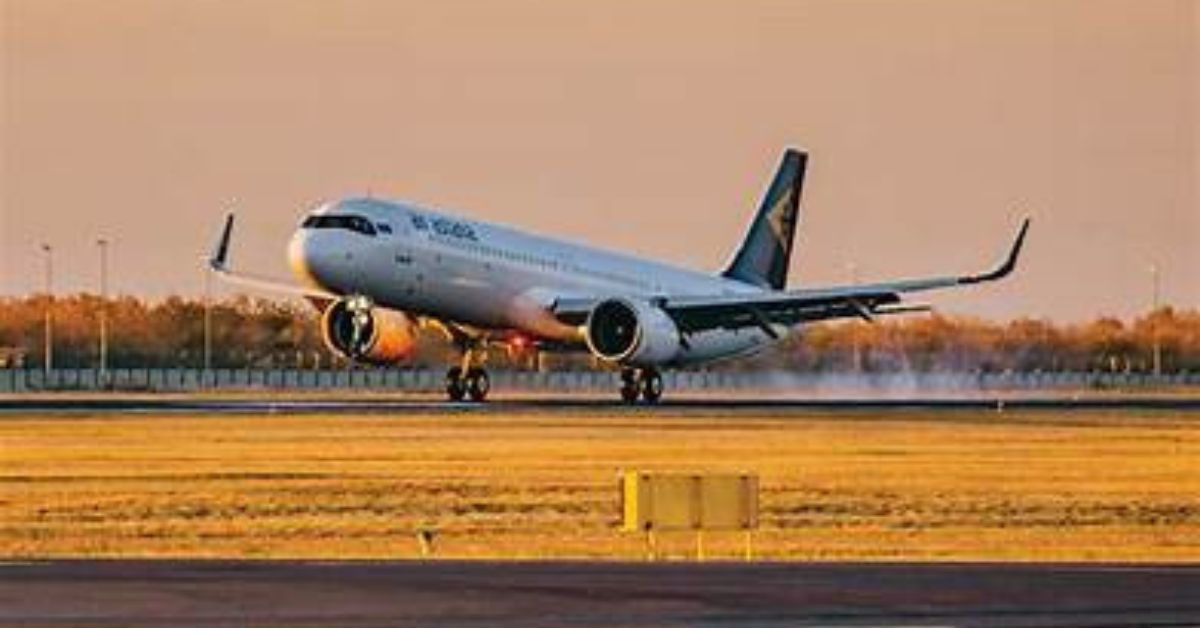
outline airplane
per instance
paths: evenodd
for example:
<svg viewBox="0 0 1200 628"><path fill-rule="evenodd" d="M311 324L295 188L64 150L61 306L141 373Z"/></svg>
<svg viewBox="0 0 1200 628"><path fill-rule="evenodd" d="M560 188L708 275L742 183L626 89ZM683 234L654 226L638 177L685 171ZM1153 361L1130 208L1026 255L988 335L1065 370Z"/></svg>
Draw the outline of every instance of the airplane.
<svg viewBox="0 0 1200 628"><path fill-rule="evenodd" d="M492 388L484 365L489 350L501 347L551 352L586 352L620 372L620 399L626 403L658 403L663 393L662 370L698 365L753 354L816 321L857 317L871 322L878 316L930 310L928 305L906 305L905 294L996 281L1013 272L1030 224L1026 217L1003 263L989 272L830 287L787 289L787 279L809 155L789 147L738 249L722 273L710 274L437 211L412 203L356 197L321 205L305 217L286 248L290 267L302 285L287 284L232 269L228 261L235 215L228 214L209 264L225 280L305 297L321 310L321 330L327 346L353 360L374 365L399 364L414 352L418 328L437 328L455 345L462 359L445 373L445 392L449 400L483 402Z"/></svg>

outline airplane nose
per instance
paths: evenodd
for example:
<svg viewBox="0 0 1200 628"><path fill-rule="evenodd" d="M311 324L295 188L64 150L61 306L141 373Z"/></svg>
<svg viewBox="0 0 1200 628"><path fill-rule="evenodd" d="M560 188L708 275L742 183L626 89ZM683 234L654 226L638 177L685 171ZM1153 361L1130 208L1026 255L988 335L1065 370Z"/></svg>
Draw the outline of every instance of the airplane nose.
<svg viewBox="0 0 1200 628"><path fill-rule="evenodd" d="M313 286L319 285L314 274L314 265L312 240L313 234L308 230L301 229L295 232L288 245L287 253L289 265L293 273L300 281Z"/></svg>

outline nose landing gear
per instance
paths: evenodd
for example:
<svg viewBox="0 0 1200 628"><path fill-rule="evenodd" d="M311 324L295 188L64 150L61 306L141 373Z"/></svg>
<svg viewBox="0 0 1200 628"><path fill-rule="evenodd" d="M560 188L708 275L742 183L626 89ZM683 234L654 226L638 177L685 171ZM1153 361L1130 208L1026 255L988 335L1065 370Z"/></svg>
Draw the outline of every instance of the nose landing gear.
<svg viewBox="0 0 1200 628"><path fill-rule="evenodd" d="M449 400L457 402L465 399L475 402L484 402L490 390L490 379L485 369L478 367L471 367L465 371L460 367L451 367L447 372L445 380L445 389Z"/></svg>
<svg viewBox="0 0 1200 628"><path fill-rule="evenodd" d="M660 399L663 392L663 383L661 375L656 369L650 368L642 369L622 369L621 374L621 381L620 394L623 402L627 404L635 404L640 397L646 404L656 404Z"/></svg>

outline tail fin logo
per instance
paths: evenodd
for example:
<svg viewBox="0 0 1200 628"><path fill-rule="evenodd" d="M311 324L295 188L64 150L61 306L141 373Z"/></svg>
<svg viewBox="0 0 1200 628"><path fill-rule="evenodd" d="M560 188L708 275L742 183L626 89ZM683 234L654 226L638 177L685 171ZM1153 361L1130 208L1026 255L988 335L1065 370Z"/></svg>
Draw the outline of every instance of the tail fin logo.
<svg viewBox="0 0 1200 628"><path fill-rule="evenodd" d="M797 204L793 203L795 192L795 187L788 187L771 208L767 218L768 224L779 246L788 247L791 241L794 230Z"/></svg>
<svg viewBox="0 0 1200 628"><path fill-rule="evenodd" d="M769 289L780 290L785 287L788 268L798 216L798 207L806 168L807 154L788 148L741 246L722 276Z"/></svg>

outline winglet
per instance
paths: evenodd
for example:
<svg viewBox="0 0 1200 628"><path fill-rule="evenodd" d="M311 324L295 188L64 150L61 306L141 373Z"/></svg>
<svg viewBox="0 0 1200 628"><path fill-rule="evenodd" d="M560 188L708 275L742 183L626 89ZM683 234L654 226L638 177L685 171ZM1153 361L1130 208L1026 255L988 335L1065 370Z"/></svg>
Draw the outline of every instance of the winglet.
<svg viewBox="0 0 1200 628"><path fill-rule="evenodd" d="M959 284L970 284L993 281L1004 278L1014 270L1030 225L1030 218L1025 218L1006 260L997 268L989 272L981 274L966 276L959 279Z"/></svg>
<svg viewBox="0 0 1200 628"><path fill-rule="evenodd" d="M227 262L229 247L234 221L234 214L230 212L227 216L222 233L218 242L209 261L210 266L213 270L220 271L225 271Z"/></svg>

